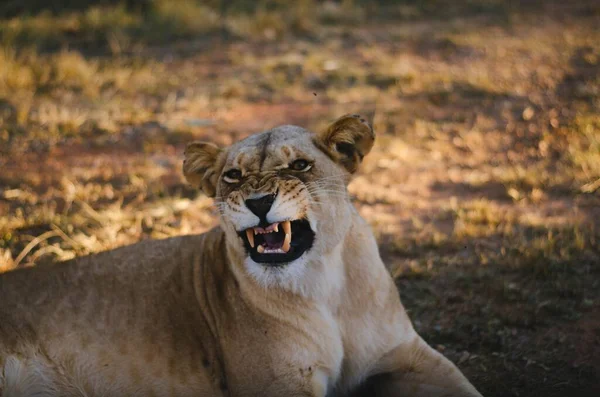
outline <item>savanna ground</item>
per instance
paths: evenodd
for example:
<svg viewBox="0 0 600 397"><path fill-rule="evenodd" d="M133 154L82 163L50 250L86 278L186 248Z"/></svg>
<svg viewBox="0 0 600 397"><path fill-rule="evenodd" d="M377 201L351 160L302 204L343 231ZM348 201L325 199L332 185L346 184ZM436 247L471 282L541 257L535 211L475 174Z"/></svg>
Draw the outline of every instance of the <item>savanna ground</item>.
<svg viewBox="0 0 600 397"><path fill-rule="evenodd" d="M0 4L0 271L69 259L146 239L203 232L217 222L212 202L186 185L180 172L185 143L198 138L226 145L249 134L287 122L317 129L341 114L360 112L372 118L378 142L350 187L356 205L375 230L385 259L417 328L429 342L457 363L485 396L600 396L600 79L600 4L596 2L471 0L299 2L207 1L73 1L9 0Z"/></svg>

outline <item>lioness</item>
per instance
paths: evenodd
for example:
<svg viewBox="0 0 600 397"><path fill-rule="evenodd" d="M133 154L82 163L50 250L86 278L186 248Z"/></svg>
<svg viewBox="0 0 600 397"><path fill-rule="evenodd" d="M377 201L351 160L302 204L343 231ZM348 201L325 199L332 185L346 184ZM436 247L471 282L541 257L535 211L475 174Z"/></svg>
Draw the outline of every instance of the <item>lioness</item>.
<svg viewBox="0 0 600 397"><path fill-rule="evenodd" d="M481 396L454 365L429 346L416 333L400 301L395 284L381 261L373 234L348 199L346 184L374 143L373 129L359 116L347 114L318 135L296 126L283 126L252 136L223 150L209 143L192 143L186 148L183 169L186 179L214 198L220 213L220 226L205 234L149 241L60 264L10 272L0 277L0 393L1 397L33 396L343 396L358 393L367 396Z"/></svg>

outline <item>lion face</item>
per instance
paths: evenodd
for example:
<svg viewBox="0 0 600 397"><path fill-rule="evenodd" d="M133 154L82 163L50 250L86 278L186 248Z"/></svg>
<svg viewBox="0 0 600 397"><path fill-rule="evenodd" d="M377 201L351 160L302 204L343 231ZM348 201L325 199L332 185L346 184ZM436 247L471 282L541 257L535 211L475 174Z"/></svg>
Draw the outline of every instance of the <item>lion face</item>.
<svg viewBox="0 0 600 397"><path fill-rule="evenodd" d="M317 163L327 160L324 155L310 150L310 139L307 131L294 127L284 126L251 137L229 148L222 175L217 184L217 203L222 213L222 223L231 225L243 242L247 253L253 261L269 266L287 264L299 258L313 246L318 225L317 207L318 199L312 187L321 176ZM343 185L336 187L342 193Z"/></svg>
<svg viewBox="0 0 600 397"><path fill-rule="evenodd" d="M292 265L298 268L311 259L327 254L341 242L349 225L351 207L346 188L351 175L374 144L373 130L360 116L350 115L339 119L322 133L316 134L296 126L282 126L247 138L225 149L220 149L210 143L191 143L185 151L184 173L190 183L200 186L207 194L214 197L221 216L221 224L228 236L228 242L245 258L248 269L282 268Z"/></svg>

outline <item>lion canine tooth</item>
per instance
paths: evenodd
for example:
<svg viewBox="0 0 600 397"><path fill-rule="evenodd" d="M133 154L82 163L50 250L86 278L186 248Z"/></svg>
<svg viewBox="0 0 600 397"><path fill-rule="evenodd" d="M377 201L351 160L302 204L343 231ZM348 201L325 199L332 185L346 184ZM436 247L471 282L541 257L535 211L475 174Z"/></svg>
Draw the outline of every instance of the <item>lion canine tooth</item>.
<svg viewBox="0 0 600 397"><path fill-rule="evenodd" d="M291 223L289 220L287 221L282 222L282 225L285 235L284 241L282 246L281 249L286 253L289 251L291 243L292 237L291 227Z"/></svg>
<svg viewBox="0 0 600 397"><path fill-rule="evenodd" d="M291 242L291 234L287 233L286 232L283 244L281 248L282 251L286 253L289 251Z"/></svg>
<svg viewBox="0 0 600 397"><path fill-rule="evenodd" d="M265 250L265 248L261 245L260 244L257 248L257 252L259 253L263 253Z"/></svg>
<svg viewBox="0 0 600 397"><path fill-rule="evenodd" d="M248 229L246 229L246 233L248 241L251 247L254 248L255 244L254 243L254 229L250 228Z"/></svg>
<svg viewBox="0 0 600 397"><path fill-rule="evenodd" d="M289 220L287 221L282 222L282 226L285 234L289 234L291 237L291 223Z"/></svg>

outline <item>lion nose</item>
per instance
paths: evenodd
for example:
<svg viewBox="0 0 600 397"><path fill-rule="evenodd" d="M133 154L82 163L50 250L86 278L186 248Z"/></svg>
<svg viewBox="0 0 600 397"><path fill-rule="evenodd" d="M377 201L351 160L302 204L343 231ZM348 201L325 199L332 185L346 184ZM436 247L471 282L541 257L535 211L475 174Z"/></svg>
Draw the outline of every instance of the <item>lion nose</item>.
<svg viewBox="0 0 600 397"><path fill-rule="evenodd" d="M256 199L249 199L245 201L246 206L256 215L262 220L266 220L266 215L269 211L272 205L275 200L275 194L269 194Z"/></svg>

